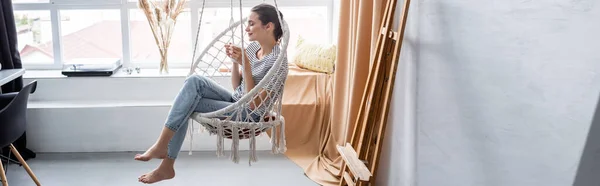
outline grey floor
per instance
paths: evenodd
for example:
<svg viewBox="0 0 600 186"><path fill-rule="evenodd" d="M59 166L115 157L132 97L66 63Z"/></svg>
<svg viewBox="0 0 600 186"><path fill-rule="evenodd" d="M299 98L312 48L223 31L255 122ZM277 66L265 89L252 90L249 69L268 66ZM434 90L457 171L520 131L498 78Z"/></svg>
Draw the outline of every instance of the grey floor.
<svg viewBox="0 0 600 186"><path fill-rule="evenodd" d="M214 152L194 152L190 157L187 152L182 152L175 165L176 175L174 179L152 184L163 186L195 185L210 186L239 186L250 185L273 186L313 186L317 184L305 176L301 168L282 155L274 155L268 152L258 152L259 161L248 167L247 152L241 152L240 164L235 164L228 159L229 152L225 153L225 157L217 158ZM144 162L133 161L134 153L69 153L67 154L38 154L37 158L26 161L44 186L114 186L145 185L137 181L138 176L152 170L159 164L159 160ZM26 186L35 185L23 168L13 164L8 167L7 177L10 186Z"/></svg>

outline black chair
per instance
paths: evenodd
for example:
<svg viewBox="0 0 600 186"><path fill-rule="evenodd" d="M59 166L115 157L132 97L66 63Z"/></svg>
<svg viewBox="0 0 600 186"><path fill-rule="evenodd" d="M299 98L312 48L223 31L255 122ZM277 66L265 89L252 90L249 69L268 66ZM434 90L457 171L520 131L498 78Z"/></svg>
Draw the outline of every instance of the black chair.
<svg viewBox="0 0 600 186"><path fill-rule="evenodd" d="M41 185L36 177L28 165L19 153L12 143L25 133L26 127L26 116L28 99L30 94L35 92L37 84L37 81L33 81L27 85L19 92L0 94L0 147L4 147L8 146L12 152L26 170L32 179L38 186ZM0 160L0 175L2 186L8 186L8 183L2 163Z"/></svg>

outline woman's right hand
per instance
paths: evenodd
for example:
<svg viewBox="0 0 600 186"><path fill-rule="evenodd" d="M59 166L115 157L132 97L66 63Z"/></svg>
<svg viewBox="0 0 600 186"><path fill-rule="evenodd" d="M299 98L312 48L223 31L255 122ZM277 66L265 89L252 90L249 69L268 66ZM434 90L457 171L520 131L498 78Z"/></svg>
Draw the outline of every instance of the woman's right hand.
<svg viewBox="0 0 600 186"><path fill-rule="evenodd" d="M233 59L234 62L241 65L242 61L242 57L241 48L238 47L234 45L228 44L225 45L226 51L226 55L232 59Z"/></svg>

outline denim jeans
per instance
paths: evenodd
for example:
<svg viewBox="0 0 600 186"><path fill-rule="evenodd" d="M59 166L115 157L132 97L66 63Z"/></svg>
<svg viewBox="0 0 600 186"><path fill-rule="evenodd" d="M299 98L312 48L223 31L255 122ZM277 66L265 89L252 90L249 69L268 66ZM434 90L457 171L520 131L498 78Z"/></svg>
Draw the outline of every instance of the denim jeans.
<svg viewBox="0 0 600 186"><path fill-rule="evenodd" d="M203 76L196 75L188 77L185 81L184 84L177 96L168 115L165 126L175 132L175 133L168 145L168 158L176 159L187 133L189 116L194 112L212 112L226 107L229 105L233 104L232 92L226 89L212 80Z"/></svg>

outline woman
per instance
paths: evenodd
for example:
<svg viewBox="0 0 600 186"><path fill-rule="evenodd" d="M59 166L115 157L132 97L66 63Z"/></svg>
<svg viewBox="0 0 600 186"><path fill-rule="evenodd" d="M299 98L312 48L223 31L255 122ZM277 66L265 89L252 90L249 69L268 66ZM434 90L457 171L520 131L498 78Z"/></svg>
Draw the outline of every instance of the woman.
<svg viewBox="0 0 600 186"><path fill-rule="evenodd" d="M139 181L145 183L154 183L175 177L174 164L183 142L187 131L187 119L192 112L211 112L225 107L232 104L243 96L245 92L252 90L268 72L278 58L279 50L278 40L282 37L283 33L275 7L267 4L261 4L252 8L251 13L248 18L248 24L245 30L251 42L246 49L245 60L242 61L241 48L231 45L226 45L226 53L234 62L232 73L232 84L235 92L231 92L213 81L202 76L191 76L187 78L182 88L177 96L171 109L162 132L156 142L143 154L137 154L134 159L141 161L148 161L154 158L163 159L158 168L139 177ZM280 72L284 72L287 77L287 59L283 59ZM253 100L257 106L261 102L261 98ZM249 109L262 109L256 108L251 104ZM240 68L241 65L252 68ZM245 71L241 74L240 69Z"/></svg>

